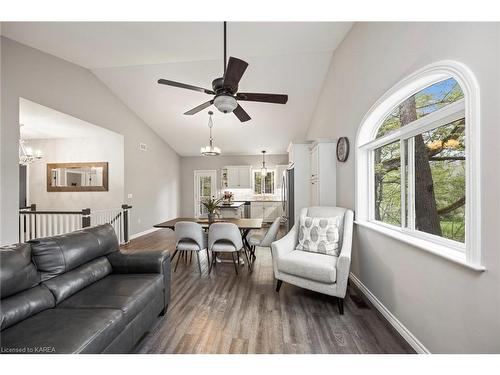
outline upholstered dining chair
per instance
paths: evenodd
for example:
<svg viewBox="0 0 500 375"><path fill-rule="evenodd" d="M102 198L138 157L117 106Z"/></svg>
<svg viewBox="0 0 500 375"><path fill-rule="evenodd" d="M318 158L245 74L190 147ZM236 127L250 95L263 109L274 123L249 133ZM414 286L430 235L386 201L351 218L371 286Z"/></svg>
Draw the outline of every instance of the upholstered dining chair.
<svg viewBox="0 0 500 375"><path fill-rule="evenodd" d="M238 267L240 264L240 258L239 254L241 250L244 250L243 240L238 226L232 223L214 223L209 226L208 241L208 248L212 253L213 265L217 264L215 261L217 253L231 253L236 273L238 275ZM247 261L249 261L246 251L244 251ZM211 266L209 269L209 274L211 271Z"/></svg>
<svg viewBox="0 0 500 375"><path fill-rule="evenodd" d="M179 253L176 265L174 269L174 273L176 271L179 261L183 254L186 258L190 252L191 258L194 251L196 253L200 275L202 274L201 264L199 255L200 251L206 250L208 263L210 268L210 259L207 244L207 236L201 225L195 222L181 221L176 223L174 229L176 237L176 249L172 257L172 261L177 253Z"/></svg>
<svg viewBox="0 0 500 375"><path fill-rule="evenodd" d="M276 289L278 293L283 281L300 287L336 297L340 314L344 314L343 301L346 294L351 258L353 223L353 212L349 209L338 207L310 207L301 209L300 217L319 217L324 218L339 217L339 239L338 246L339 252L338 256L297 250L300 221L294 225L287 235L272 243L273 267L277 283Z"/></svg>
<svg viewBox="0 0 500 375"><path fill-rule="evenodd" d="M277 217L264 235L260 234L254 234L249 237L249 242L251 249L251 254L255 260L255 247L271 247L271 243L275 241L279 230L280 226L281 217Z"/></svg>

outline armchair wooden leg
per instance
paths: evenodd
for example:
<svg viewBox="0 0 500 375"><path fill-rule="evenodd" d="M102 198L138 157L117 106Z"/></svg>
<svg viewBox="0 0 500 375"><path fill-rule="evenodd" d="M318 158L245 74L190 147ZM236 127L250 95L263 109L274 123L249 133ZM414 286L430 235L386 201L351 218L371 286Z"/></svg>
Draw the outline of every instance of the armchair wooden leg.
<svg viewBox="0 0 500 375"><path fill-rule="evenodd" d="M340 315L343 315L344 313L344 299L342 298L337 297L337 301Z"/></svg>
<svg viewBox="0 0 500 375"><path fill-rule="evenodd" d="M279 292L282 285L282 280L279 280L278 278L276 288L276 292L280 293Z"/></svg>

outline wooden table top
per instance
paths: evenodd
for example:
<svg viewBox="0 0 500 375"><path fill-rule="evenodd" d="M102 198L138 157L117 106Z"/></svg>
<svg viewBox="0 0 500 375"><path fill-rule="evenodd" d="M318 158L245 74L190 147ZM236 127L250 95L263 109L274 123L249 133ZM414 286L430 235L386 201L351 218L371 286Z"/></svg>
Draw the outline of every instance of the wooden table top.
<svg viewBox="0 0 500 375"><path fill-rule="evenodd" d="M263 219L254 219L244 218L238 219L234 218L229 218L225 219L219 219L215 220L215 223L225 222L232 223L236 224L239 229L245 229L243 230L252 229L261 229L262 227ZM176 218L159 224L154 225L155 228L165 228L174 229L175 223L182 221L187 221L199 223L203 227L209 227L208 219L204 218Z"/></svg>

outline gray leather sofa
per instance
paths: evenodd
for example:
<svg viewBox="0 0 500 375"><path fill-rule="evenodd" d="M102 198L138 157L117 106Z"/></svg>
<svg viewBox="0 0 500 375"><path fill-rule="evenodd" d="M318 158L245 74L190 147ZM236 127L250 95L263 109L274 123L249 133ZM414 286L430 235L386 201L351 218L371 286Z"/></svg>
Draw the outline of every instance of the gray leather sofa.
<svg viewBox="0 0 500 375"><path fill-rule="evenodd" d="M102 225L63 235L38 239L26 244L18 244L1 248L0 255L1 322L0 343L2 353L126 353L131 351L160 315L165 314L170 298L170 259L168 251L141 251L121 252L112 225Z"/></svg>

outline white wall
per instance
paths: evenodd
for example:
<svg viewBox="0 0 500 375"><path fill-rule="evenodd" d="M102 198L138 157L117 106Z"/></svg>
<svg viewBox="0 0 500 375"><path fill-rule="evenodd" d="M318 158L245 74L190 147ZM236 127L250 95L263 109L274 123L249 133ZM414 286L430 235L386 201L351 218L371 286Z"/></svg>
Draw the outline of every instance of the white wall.
<svg viewBox="0 0 500 375"><path fill-rule="evenodd" d="M194 170L217 170L217 187L220 188L220 181L221 169L226 166L235 165L251 165L258 169L262 164L262 155L246 155L242 156L224 155L214 157L207 157L203 156L195 157L181 157L181 185L182 189L181 216L188 217L194 215ZM266 164L268 168L273 168L277 165L284 165L288 164L288 154L282 154L280 155L266 155ZM245 196L252 193L251 191L241 191L240 195ZM240 190L248 190L246 189L237 189Z"/></svg>
<svg viewBox="0 0 500 375"><path fill-rule="evenodd" d="M32 139L28 141L29 146L36 150L42 150L44 154L43 159L28 165L28 204L36 203L39 210L64 210L77 211L88 207L93 210L119 208L124 202L124 144L123 136L107 131L106 134L102 134L98 137L47 139ZM47 163L68 163L71 162L108 162L108 191L76 192L47 192L47 174L46 169Z"/></svg>
<svg viewBox="0 0 500 375"><path fill-rule="evenodd" d="M155 133L125 105L89 70L42 52L2 37L1 42L1 91L2 89L0 144L2 189L1 194L1 243L17 242L18 222L18 150L19 128L19 98L22 97L96 125L112 130L124 136L125 161L125 201L133 206L131 224L131 232L136 233L150 228L156 223L178 215L180 196L180 158L167 143ZM140 151L138 145L141 141L148 145L148 151ZM133 193L133 199L126 200L127 193Z"/></svg>
<svg viewBox="0 0 500 375"><path fill-rule="evenodd" d="M368 288L432 353L481 353L500 352L500 255L498 241L500 202L498 195L500 188L500 153L498 143L500 136L499 97L500 77L500 25L496 23L357 23L334 54L319 103L308 132L308 138L348 136L354 146L356 132L364 115L383 93L408 74L430 63L445 59L457 60L467 65L476 75L481 88L482 216L482 258L487 270L482 273L470 270L424 251L364 228L356 227L351 270ZM337 165L337 201L339 205L355 209L354 151L348 161Z"/></svg>

